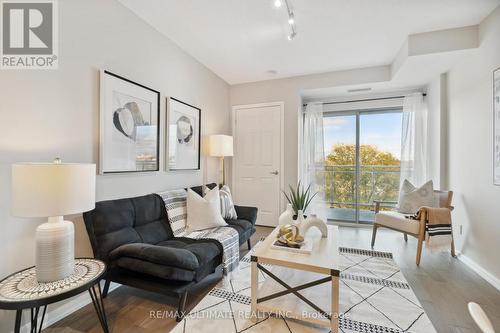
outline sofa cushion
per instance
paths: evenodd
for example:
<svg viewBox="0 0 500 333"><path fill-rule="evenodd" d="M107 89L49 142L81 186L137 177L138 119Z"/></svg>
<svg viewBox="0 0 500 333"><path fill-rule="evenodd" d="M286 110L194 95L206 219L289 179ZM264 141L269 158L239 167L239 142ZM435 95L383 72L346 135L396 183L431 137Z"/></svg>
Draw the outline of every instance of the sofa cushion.
<svg viewBox="0 0 500 333"><path fill-rule="evenodd" d="M216 241L208 240L194 240L186 238L178 238L161 242L156 245L144 244L128 244L120 246L111 252L109 257L113 265L126 269L155 276L164 279L186 281L199 281L209 274L215 271L216 267L222 263L222 250L220 245Z"/></svg>
<svg viewBox="0 0 500 333"><path fill-rule="evenodd" d="M242 219L239 219L235 220L226 220L228 226L234 229L238 232L240 245L247 241L248 240L255 230L253 224L249 221Z"/></svg>
<svg viewBox="0 0 500 333"><path fill-rule="evenodd" d="M223 255L222 259L223 265L223 273L226 275L236 269L239 264L239 252L240 240L239 235L235 228L224 226L225 227L220 227L187 233L185 237L196 239L215 239L223 246Z"/></svg>
<svg viewBox="0 0 500 333"><path fill-rule="evenodd" d="M153 245L142 243L137 243L133 244L129 244L123 245L117 248L110 253L110 260L115 260L124 257L139 259L157 264L165 265L192 270L196 270L199 266L198 258L190 251L181 247L173 247Z"/></svg>
<svg viewBox="0 0 500 333"><path fill-rule="evenodd" d="M88 234L96 257L107 262L110 253L115 249L122 245L133 243L142 243L155 244L163 240L173 238L173 234L167 219L167 215L164 203L160 196L153 194L145 196L130 198L97 202L94 210L84 213L83 215Z"/></svg>
<svg viewBox="0 0 500 333"><path fill-rule="evenodd" d="M173 248L180 248L188 250L195 255L199 263L199 267L195 270L194 281L200 281L208 275L214 272L217 267L222 264L223 250L221 243L213 239L193 239L185 237L176 237L176 238L158 243L157 246L165 246Z"/></svg>
<svg viewBox="0 0 500 333"><path fill-rule="evenodd" d="M414 234L418 234L419 230L420 222L417 220L409 219L403 214L398 212L392 211L381 211L375 215L375 221L376 223L387 227L406 232Z"/></svg>
<svg viewBox="0 0 500 333"><path fill-rule="evenodd" d="M118 267L127 270L167 280L189 282L196 281L196 271L160 264L150 262L139 259L128 257L121 257L112 262L113 267Z"/></svg>

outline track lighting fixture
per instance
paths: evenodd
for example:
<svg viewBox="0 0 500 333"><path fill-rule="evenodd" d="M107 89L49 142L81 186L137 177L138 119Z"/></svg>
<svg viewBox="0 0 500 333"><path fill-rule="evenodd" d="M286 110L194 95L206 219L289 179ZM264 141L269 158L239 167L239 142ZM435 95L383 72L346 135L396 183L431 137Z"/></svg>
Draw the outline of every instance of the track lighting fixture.
<svg viewBox="0 0 500 333"><path fill-rule="evenodd" d="M296 37L297 33L297 30L295 24L295 18L294 13L290 4L290 0L273 0L274 5L277 9L278 8L282 7L283 3L284 2L288 16L288 23L290 27L290 33L288 36L288 40L292 40Z"/></svg>

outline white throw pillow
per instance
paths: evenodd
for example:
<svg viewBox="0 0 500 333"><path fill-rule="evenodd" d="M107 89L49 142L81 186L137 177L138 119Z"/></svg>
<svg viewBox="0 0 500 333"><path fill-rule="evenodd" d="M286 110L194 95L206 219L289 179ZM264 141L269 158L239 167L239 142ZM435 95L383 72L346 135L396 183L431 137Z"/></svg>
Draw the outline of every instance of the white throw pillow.
<svg viewBox="0 0 500 333"><path fill-rule="evenodd" d="M398 211L404 214L413 214L417 213L420 208L424 206L431 207L435 207L435 200L434 195L433 184L432 180L429 181L417 189L412 183L405 179L401 188L399 196Z"/></svg>
<svg viewBox="0 0 500 333"><path fill-rule="evenodd" d="M203 198L191 189L188 189L187 198L187 224L189 231L194 231L217 227L228 225L224 220L221 214L219 192L217 187L206 193L205 197Z"/></svg>

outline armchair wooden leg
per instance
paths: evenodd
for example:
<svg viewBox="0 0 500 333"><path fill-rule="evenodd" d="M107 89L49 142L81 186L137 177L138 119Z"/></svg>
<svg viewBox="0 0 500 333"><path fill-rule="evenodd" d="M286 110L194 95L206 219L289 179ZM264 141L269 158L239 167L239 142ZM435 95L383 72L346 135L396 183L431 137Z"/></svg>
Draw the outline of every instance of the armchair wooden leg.
<svg viewBox="0 0 500 333"><path fill-rule="evenodd" d="M407 233L404 233L404 238L405 242L408 242L408 237Z"/></svg>
<svg viewBox="0 0 500 333"><path fill-rule="evenodd" d="M451 253L452 257L456 257L454 242L453 236L452 235L451 248Z"/></svg>
<svg viewBox="0 0 500 333"><path fill-rule="evenodd" d="M421 259L422 250L423 244L424 239L421 237L419 237L418 242L418 244L416 256L416 265L419 266Z"/></svg>
<svg viewBox="0 0 500 333"><path fill-rule="evenodd" d="M371 245L372 249L374 247L375 243L376 236L378 225L374 223L373 226L372 236Z"/></svg>
<svg viewBox="0 0 500 333"><path fill-rule="evenodd" d="M251 250L251 243L249 238L247 241L247 244L248 250Z"/></svg>

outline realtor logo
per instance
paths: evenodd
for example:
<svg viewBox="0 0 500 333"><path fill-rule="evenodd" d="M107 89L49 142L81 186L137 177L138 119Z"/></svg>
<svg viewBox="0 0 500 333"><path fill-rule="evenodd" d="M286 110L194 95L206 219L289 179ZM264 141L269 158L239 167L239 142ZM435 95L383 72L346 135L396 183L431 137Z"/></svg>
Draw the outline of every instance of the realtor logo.
<svg viewBox="0 0 500 333"><path fill-rule="evenodd" d="M2 0L1 5L2 30L1 55L0 69L56 69L58 65L57 46L57 3L53 0L34 0L28 2L24 1L6 0Z"/></svg>

